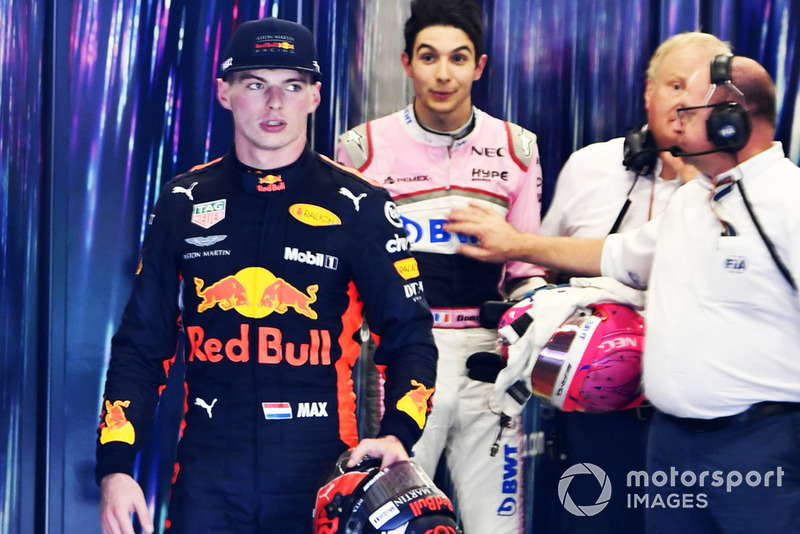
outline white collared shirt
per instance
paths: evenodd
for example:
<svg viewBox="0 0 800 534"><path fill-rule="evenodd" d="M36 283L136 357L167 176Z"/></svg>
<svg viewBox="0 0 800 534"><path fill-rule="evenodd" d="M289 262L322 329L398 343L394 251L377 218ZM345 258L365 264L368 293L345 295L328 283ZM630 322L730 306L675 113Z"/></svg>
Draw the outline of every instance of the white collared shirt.
<svg viewBox="0 0 800 534"><path fill-rule="evenodd" d="M718 213L734 227L736 236L721 236L722 225L708 205L713 183L703 175L678 190L663 215L637 230L608 237L603 250L602 273L632 285L649 285L644 366L645 395L661 411L681 417L711 418L736 414L761 401L800 401L800 299L780 273L749 216L735 184L731 184L715 205ZM770 149L742 163L731 175L740 177L756 216L795 279L800 278L800 169L785 157L780 143L775 142Z"/></svg>
<svg viewBox="0 0 800 534"><path fill-rule="evenodd" d="M683 183L679 176L670 181L661 178L662 162L658 158L653 174L636 178L636 174L622 166L624 138L616 138L608 141L591 144L573 153L562 168L559 174L553 199L542 223L541 230L542 235L566 236L586 238L604 237L611 229L627 198L630 198L630 204L618 230L620 232L642 226L651 218L663 212L676 189Z"/></svg>

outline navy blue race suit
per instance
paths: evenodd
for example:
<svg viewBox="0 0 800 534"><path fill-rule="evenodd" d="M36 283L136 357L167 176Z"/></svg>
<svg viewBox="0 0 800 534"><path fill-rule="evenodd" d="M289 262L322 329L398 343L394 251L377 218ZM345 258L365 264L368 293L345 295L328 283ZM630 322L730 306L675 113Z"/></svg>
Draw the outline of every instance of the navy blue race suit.
<svg viewBox="0 0 800 534"><path fill-rule="evenodd" d="M396 435L408 451L419 438L428 413L435 380L436 351L431 332L432 322L414 258L395 243L406 238L394 204L386 191L307 148L294 164L265 172L246 167L231 154L175 178L164 188L149 222L133 292L113 341L97 443L97 480L112 472L132 473L135 456L152 422L168 362L174 356L179 336L185 336L187 406L169 515L175 532L308 532L319 479L345 449L358 443L351 372L359 352L359 329L363 315L381 340L375 362L386 366L385 412L378 435Z"/></svg>

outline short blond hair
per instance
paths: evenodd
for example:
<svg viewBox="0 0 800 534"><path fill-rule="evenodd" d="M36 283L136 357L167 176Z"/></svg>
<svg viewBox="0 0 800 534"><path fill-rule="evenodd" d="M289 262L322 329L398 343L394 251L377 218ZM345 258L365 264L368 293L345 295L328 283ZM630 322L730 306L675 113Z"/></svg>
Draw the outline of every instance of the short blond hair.
<svg viewBox="0 0 800 534"><path fill-rule="evenodd" d="M729 43L722 41L714 35L697 31L691 32L684 32L671 36L661 43L652 56L646 73L648 78L652 80L654 79L664 57L673 50L688 47L698 48L719 54L729 54L733 52Z"/></svg>

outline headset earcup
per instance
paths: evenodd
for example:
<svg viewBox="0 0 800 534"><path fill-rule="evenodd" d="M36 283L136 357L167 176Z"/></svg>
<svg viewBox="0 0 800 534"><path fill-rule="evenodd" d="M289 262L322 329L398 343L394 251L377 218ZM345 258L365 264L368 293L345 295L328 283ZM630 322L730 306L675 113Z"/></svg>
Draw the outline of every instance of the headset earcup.
<svg viewBox="0 0 800 534"><path fill-rule="evenodd" d="M714 146L734 153L744 147L749 139L751 131L751 126L748 114L742 106L735 102L721 102L713 108L706 122L707 138Z"/></svg>
<svg viewBox="0 0 800 534"><path fill-rule="evenodd" d="M639 175L646 175L651 173L655 165L658 155L654 149L656 148L654 139L648 129L644 128L633 128L629 130L624 140L623 161L623 166Z"/></svg>

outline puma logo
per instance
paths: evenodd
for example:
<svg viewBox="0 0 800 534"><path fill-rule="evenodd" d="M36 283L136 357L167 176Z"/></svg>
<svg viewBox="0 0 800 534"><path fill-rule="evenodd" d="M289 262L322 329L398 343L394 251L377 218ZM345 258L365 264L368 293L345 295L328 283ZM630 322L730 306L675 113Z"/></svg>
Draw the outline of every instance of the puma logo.
<svg viewBox="0 0 800 534"><path fill-rule="evenodd" d="M188 189L181 186L174 186L171 193L182 193L186 194L189 199L193 201L194 199L192 193L192 189L199 183L194 181Z"/></svg>
<svg viewBox="0 0 800 534"><path fill-rule="evenodd" d="M360 201L362 198L368 196L364 192L357 197L353 195L353 193L344 187L339 188L339 193L353 201L356 211L360 211Z"/></svg>
<svg viewBox="0 0 800 534"><path fill-rule="evenodd" d="M329 493L336 487L336 485L332 483L328 484L324 489L324 492L319 494L319 499L323 500L328 498Z"/></svg>
<svg viewBox="0 0 800 534"><path fill-rule="evenodd" d="M210 405L205 402L204 399L198 397L195 400L195 405L200 407L206 410L210 419L213 417L212 410L218 399L214 398Z"/></svg>

